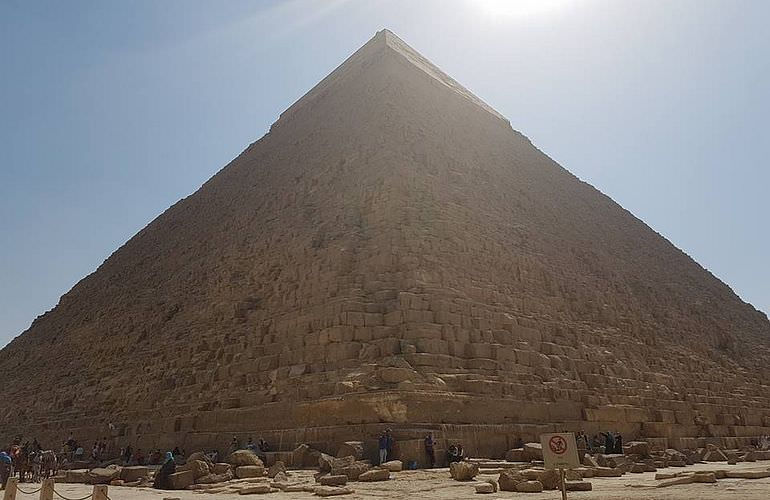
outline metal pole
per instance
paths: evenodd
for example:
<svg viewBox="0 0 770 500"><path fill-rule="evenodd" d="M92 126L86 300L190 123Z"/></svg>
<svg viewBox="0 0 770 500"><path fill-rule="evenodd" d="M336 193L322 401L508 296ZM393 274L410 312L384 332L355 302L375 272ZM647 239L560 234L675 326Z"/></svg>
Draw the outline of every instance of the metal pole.
<svg viewBox="0 0 770 500"><path fill-rule="evenodd" d="M562 500L567 500L566 484L565 477L565 470L562 468L560 468L561 489L562 495Z"/></svg>

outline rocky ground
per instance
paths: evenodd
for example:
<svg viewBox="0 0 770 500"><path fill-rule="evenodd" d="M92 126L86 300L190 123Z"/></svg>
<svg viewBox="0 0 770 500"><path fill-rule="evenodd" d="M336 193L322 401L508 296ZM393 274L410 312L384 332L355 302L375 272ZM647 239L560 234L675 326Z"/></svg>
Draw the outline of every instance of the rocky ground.
<svg viewBox="0 0 770 500"><path fill-rule="evenodd" d="M608 500L613 499L697 499L702 500L732 498L764 500L770 497L770 477L759 479L720 479L715 483L701 483L678 485L664 488L656 487L663 481L655 479L656 472L634 474L626 474L621 477L590 478L594 491L584 492L569 492L569 498L576 498ZM388 481L366 483L362 482L347 483L355 491L343 498L416 499L463 499L477 496L474 485L486 479L497 479L498 474L480 474L475 481L463 482L451 480L448 468L395 472ZM109 499L114 500L161 500L165 498L178 498L182 500L204 500L208 498L244 498L240 494L220 492L213 494L190 491L160 491L148 488L109 486ZM738 471L770 471L770 460L733 465L717 464L696 464L685 468L669 468L657 471L659 473L692 472L721 470ZM559 491L547 491L540 493L499 492L487 495L478 495L479 498L502 499L512 498L555 499L560 497ZM56 484L56 491L69 498L77 498L88 494L94 487L84 484ZM310 492L299 491L295 492L278 492L261 495L271 498L304 499L319 498ZM314 470L289 471L288 477L291 482L313 484ZM28 488L31 484L21 485Z"/></svg>

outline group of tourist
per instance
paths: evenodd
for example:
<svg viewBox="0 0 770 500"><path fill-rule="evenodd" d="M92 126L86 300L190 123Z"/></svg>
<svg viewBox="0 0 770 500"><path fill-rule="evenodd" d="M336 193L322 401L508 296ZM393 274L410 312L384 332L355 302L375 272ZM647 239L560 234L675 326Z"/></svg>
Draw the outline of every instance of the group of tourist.
<svg viewBox="0 0 770 500"><path fill-rule="evenodd" d="M755 439L752 439L750 444L756 449L761 451L770 450L770 436L766 435L762 435Z"/></svg>
<svg viewBox="0 0 770 500"><path fill-rule="evenodd" d="M623 454L623 439L621 434L617 432L601 432L595 435L590 439L584 431L580 431L575 434L576 444L579 451L591 453L600 452L607 454Z"/></svg>
<svg viewBox="0 0 770 500"><path fill-rule="evenodd" d="M249 437L245 446L241 445L237 437L238 436L233 436L232 440L228 449L228 453L232 453L236 451L244 449L252 451L255 454L260 457L264 457L264 453L271 451L270 445L263 437L259 437L255 443L252 437Z"/></svg>

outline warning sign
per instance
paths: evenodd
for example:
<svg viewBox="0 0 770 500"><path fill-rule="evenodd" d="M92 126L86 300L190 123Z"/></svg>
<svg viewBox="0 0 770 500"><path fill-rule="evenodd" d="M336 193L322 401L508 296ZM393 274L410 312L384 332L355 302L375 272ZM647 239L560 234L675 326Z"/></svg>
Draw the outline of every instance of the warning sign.
<svg viewBox="0 0 770 500"><path fill-rule="evenodd" d="M541 439L545 468L550 469L566 469L575 468L580 466L575 437L573 433L557 433L553 434L542 434Z"/></svg>

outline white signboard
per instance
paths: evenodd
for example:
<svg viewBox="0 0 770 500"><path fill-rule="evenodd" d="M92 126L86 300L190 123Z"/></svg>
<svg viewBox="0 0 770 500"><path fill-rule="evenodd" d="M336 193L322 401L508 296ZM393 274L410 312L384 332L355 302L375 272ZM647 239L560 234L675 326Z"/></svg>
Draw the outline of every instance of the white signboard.
<svg viewBox="0 0 770 500"><path fill-rule="evenodd" d="M546 469L568 469L580 467L576 442L574 433L553 433L551 434L541 434L541 441L542 449Z"/></svg>

